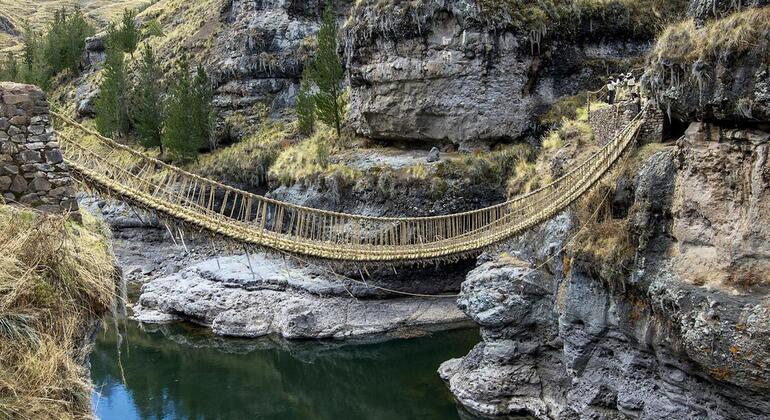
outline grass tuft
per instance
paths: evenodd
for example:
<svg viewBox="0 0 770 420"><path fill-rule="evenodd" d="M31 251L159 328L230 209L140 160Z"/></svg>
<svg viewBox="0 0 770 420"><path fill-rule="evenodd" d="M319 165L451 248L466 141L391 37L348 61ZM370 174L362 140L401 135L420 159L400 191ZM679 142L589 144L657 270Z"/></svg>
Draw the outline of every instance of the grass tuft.
<svg viewBox="0 0 770 420"><path fill-rule="evenodd" d="M111 306L114 300L114 260L108 245L106 229L85 213L83 225L70 221L64 216L45 216L3 205L0 209L0 396L0 418L29 419L70 419L91 418L90 394L91 390L88 372L83 363L89 351L86 339L95 323Z"/></svg>

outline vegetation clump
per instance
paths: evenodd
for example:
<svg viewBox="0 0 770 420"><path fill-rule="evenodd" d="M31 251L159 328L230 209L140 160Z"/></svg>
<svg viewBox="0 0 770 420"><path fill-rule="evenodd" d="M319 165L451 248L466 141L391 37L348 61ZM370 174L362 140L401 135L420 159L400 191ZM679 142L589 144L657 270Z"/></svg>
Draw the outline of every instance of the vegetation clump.
<svg viewBox="0 0 770 420"><path fill-rule="evenodd" d="M107 229L85 214L83 224L70 221L64 216L41 215L0 204L0 396L0 418L17 419L70 419L91 417L91 383L84 362L90 350L86 340L100 317L107 312L114 302L115 274L114 260L107 242Z"/></svg>
<svg viewBox="0 0 770 420"><path fill-rule="evenodd" d="M362 176L361 172L346 165L333 161L332 156L344 150L345 140L337 138L333 129L325 127L319 127L311 137L305 139L282 150L271 167L269 173L270 177L285 185L290 185L299 182L311 182L329 176L346 183L352 182Z"/></svg>
<svg viewBox="0 0 770 420"><path fill-rule="evenodd" d="M713 62L739 56L758 46L762 43L770 29L770 7L747 9L733 14L725 18L712 21L701 27L696 26L694 20L688 19L670 26L663 32L649 58L653 64L665 63L689 66L698 61Z"/></svg>
<svg viewBox="0 0 770 420"><path fill-rule="evenodd" d="M33 84L37 85L46 90L50 90L52 77L65 72L71 77L77 76L80 71L80 58L85 45L85 39L94 34L95 30L92 25L88 23L79 7L75 6L70 10L63 8L57 10L45 32L41 34L28 23L25 24L22 36L22 50L20 60L10 51L1 67L0 77L4 80Z"/></svg>
<svg viewBox="0 0 770 420"><path fill-rule="evenodd" d="M539 152L534 159L520 159L516 162L514 170L507 182L508 195L511 197L532 192L551 183L557 178L563 175L569 162L581 162L589 157L597 148L594 137L593 131L588 123L588 106L582 106L567 114L574 115L573 118L562 117L561 122L548 132L543 138ZM598 107L602 106L594 103L590 106Z"/></svg>
<svg viewBox="0 0 770 420"><path fill-rule="evenodd" d="M233 145L213 152L200 158L198 162L191 165L190 169L197 174L230 183L241 184L253 189L266 185L269 171L283 149L288 148L292 138L296 135L295 130L291 125L279 122L272 122L264 124L256 134L250 135Z"/></svg>

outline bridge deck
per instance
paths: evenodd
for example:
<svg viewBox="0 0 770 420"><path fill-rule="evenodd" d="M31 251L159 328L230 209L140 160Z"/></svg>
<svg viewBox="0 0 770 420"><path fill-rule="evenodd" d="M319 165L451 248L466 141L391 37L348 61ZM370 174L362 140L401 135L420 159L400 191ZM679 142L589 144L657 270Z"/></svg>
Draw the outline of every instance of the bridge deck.
<svg viewBox="0 0 770 420"><path fill-rule="evenodd" d="M533 192L490 207L462 213L441 216L396 218L363 216L320 210L278 201L236 189L196 175L148 156L103 136L57 113L52 113L61 127L67 127L67 131L59 130L58 136L67 163L74 176L94 188L127 200L133 204L196 227L244 243L299 255L339 261L370 262L420 262L471 254L510 238L553 217L578 199L609 171L634 140L643 122L641 113L598 152L550 184Z"/></svg>

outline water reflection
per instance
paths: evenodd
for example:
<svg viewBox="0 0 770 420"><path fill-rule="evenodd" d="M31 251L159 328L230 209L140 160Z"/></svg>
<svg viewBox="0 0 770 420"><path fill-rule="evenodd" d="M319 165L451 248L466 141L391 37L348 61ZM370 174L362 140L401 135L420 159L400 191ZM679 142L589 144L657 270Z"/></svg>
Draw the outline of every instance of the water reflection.
<svg viewBox="0 0 770 420"><path fill-rule="evenodd" d="M441 362L467 353L479 340L478 330L470 330L436 333L429 337L356 345L346 345L317 342L292 343L270 340L233 340L213 337L202 329L182 325L143 330L136 323L120 327L123 341L121 347L122 373L117 350L118 337L114 327L99 335L92 357L92 378L97 390L94 396L94 404L98 417L105 420L120 419L362 419L459 419L458 409L436 371Z"/></svg>

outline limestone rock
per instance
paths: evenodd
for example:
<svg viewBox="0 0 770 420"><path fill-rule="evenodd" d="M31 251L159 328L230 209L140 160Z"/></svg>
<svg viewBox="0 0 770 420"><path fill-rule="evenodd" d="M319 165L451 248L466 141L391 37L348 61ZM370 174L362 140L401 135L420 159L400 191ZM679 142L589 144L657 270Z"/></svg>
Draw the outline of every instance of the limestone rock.
<svg viewBox="0 0 770 420"><path fill-rule="evenodd" d="M157 279L145 284L135 312L136 319L143 322L156 322L172 318L191 320L211 327L214 333L228 336L253 337L275 334L292 339L325 338L345 339L379 335L396 334L402 330L430 330L467 325L467 318L457 308L453 299L399 298L380 300L353 300L348 296L329 292L344 286L331 279L312 277L307 271L285 266L282 260L253 255L229 257L205 261L177 274Z"/></svg>
<svg viewBox="0 0 770 420"><path fill-rule="evenodd" d="M426 159L428 163L438 162L440 159L440 152L438 148L434 147L430 150L430 151Z"/></svg>

